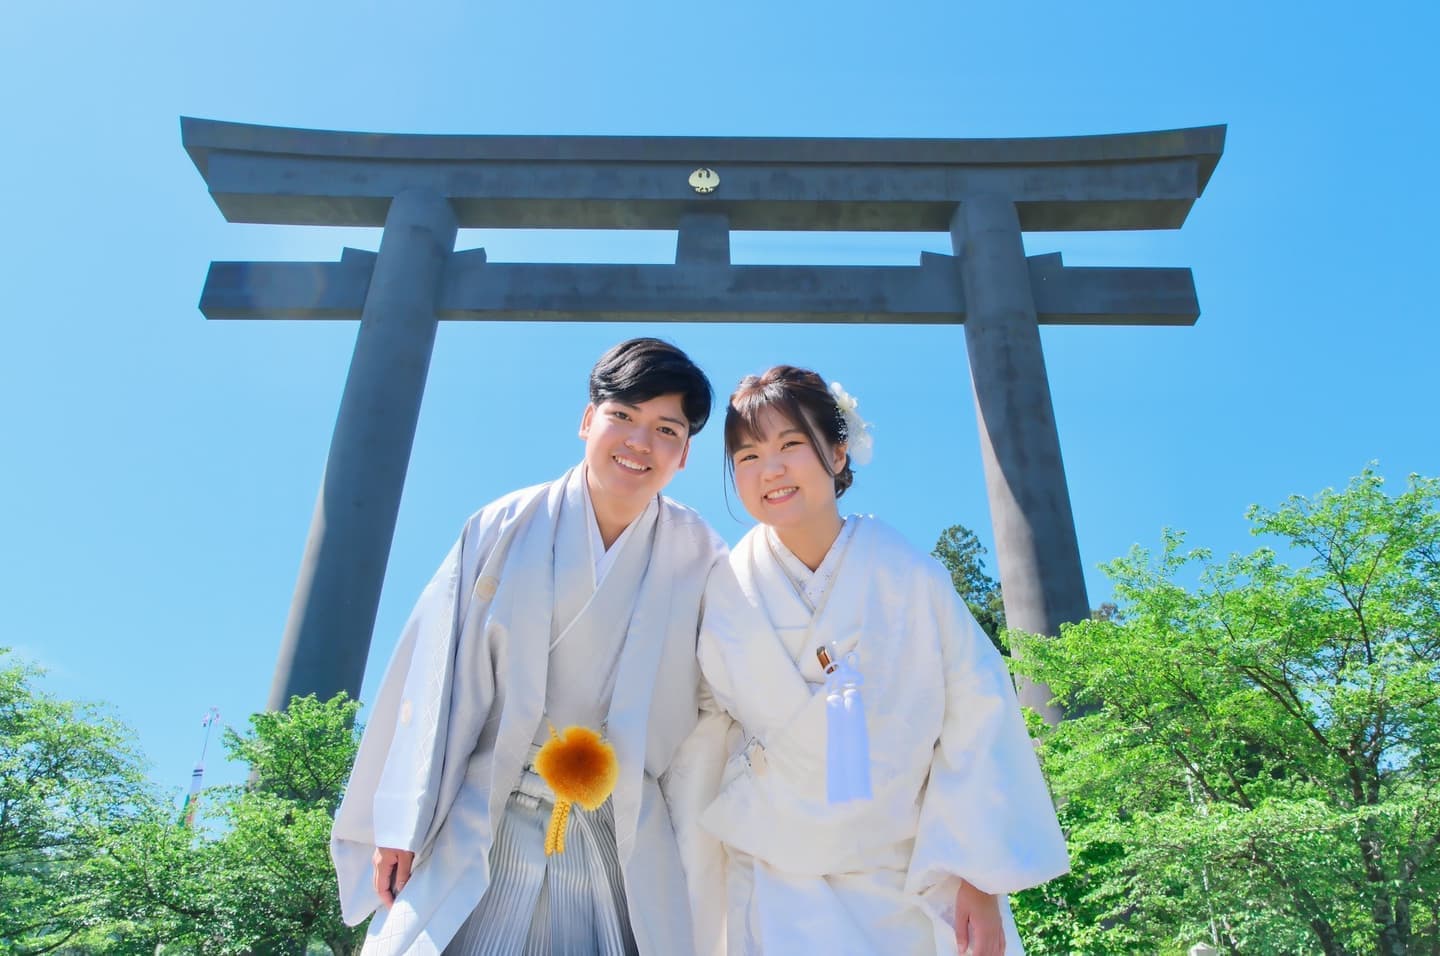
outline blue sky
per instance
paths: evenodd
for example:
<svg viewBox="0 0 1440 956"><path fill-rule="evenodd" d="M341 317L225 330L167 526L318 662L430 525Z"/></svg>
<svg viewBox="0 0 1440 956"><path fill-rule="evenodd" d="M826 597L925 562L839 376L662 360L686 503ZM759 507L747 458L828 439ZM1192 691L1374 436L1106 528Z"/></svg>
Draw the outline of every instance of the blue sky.
<svg viewBox="0 0 1440 956"><path fill-rule="evenodd" d="M1203 313L1193 329L1046 329L1044 343L1092 605L1109 596L1097 565L1176 526L1219 552L1251 549L1244 508L1343 483L1373 459L1397 485L1409 471L1440 475L1434 375L1440 341L1431 300L1436 252L1434 6L1427 4L1267 4L819 2L691 4L290 3L118 5L60 2L7 4L0 16L0 76L5 122L0 374L5 532L0 538L0 639L51 670L44 686L67 697L106 701L137 733L159 785L182 789L201 742L200 716L213 704L234 724L264 704L355 332L351 323L209 323L195 307L210 260L337 259L343 245L376 248L378 232L226 224L179 143L178 116L386 132L928 137L1057 136L1229 124L1226 154L1185 227L1177 232L1026 236L1029 252L1062 251L1071 265L1192 267ZM661 333L692 352L724 394L740 376L781 360L811 366L848 387L876 428L877 454L845 502L886 518L927 551L945 525L962 522L991 540L961 328L462 324L441 327L372 650L367 690L372 689L412 601L470 512L502 491L551 477L577 459L587 367L608 344L636 332ZM736 262L916 264L921 250L949 251L948 236L735 235ZM465 232L457 245L511 261L671 261L673 235ZM671 490L734 541L747 526L727 513L717 429L709 429ZM211 759L211 781L235 780L239 771Z"/></svg>

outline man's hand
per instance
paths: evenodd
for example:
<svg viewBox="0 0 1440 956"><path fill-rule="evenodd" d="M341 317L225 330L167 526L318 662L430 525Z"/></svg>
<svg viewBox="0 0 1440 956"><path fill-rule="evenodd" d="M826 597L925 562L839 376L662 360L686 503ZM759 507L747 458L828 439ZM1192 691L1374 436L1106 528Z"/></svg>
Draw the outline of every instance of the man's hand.
<svg viewBox="0 0 1440 956"><path fill-rule="evenodd" d="M392 906L397 895L402 891L410 876L415 855L412 851L382 847L378 847L373 855L374 873L374 887L382 905L388 908Z"/></svg>
<svg viewBox="0 0 1440 956"><path fill-rule="evenodd" d="M1006 949L998 899L993 895L984 893L963 879L956 895L955 924L956 941L960 953L972 956L1001 956Z"/></svg>

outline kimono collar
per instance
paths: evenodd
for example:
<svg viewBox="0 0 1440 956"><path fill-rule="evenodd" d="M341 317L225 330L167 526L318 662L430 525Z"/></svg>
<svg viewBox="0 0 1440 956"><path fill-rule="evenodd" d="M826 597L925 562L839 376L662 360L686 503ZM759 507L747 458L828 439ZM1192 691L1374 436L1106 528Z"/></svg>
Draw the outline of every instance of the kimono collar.
<svg viewBox="0 0 1440 956"><path fill-rule="evenodd" d="M659 497L652 498L640 515L628 525L607 550L604 546L588 484L588 467L582 464L579 470L586 520L589 532L590 555L593 562L595 587L599 586L626 544L635 535L631 534L636 527L646 527L651 514L658 512Z"/></svg>
<svg viewBox="0 0 1440 956"><path fill-rule="evenodd" d="M820 564L813 572L783 543L774 529L768 526L764 528L765 537L772 554L798 594L813 612L820 606L841 564L849 540L854 534L858 522L847 516L843 521L840 531Z"/></svg>

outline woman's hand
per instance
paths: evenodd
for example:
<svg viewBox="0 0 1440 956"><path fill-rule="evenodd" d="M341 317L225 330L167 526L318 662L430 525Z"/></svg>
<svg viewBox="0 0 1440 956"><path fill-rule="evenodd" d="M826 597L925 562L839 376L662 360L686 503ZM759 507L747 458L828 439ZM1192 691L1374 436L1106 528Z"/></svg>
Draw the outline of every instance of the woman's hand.
<svg viewBox="0 0 1440 956"><path fill-rule="evenodd" d="M389 909L409 879L415 855L413 852L394 848L378 847L373 855L374 873L373 877L374 887L382 905Z"/></svg>
<svg viewBox="0 0 1440 956"><path fill-rule="evenodd" d="M955 921L956 942L960 953L972 956L1003 956L1005 943L998 897L981 891L966 881L962 880L956 896Z"/></svg>

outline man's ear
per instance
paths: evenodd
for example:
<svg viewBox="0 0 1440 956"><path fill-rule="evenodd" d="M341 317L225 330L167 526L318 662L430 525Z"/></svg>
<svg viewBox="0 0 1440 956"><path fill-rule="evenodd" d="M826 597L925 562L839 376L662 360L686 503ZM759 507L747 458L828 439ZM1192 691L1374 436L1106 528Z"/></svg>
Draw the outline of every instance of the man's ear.
<svg viewBox="0 0 1440 956"><path fill-rule="evenodd" d="M688 454L691 446L691 439L687 438L676 470L683 470L686 464L688 458Z"/></svg>
<svg viewBox="0 0 1440 956"><path fill-rule="evenodd" d="M596 408L593 403L588 403L583 413L578 435L582 439L588 439L588 435Z"/></svg>

